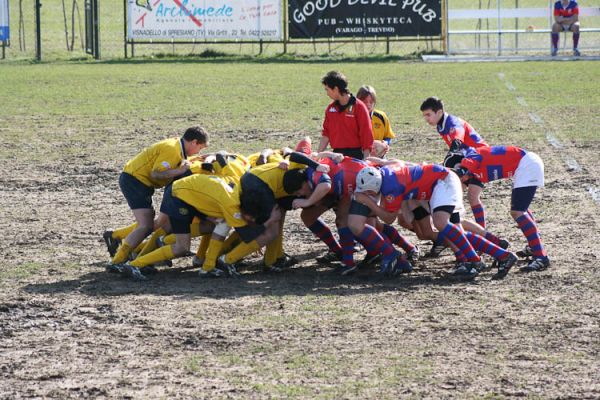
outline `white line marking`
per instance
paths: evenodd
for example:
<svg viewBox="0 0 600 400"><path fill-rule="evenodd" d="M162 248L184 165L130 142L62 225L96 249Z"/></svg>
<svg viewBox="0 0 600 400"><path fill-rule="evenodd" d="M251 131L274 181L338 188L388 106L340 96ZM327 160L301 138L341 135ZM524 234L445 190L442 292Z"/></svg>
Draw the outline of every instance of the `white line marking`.
<svg viewBox="0 0 600 400"><path fill-rule="evenodd" d="M593 186L589 186L588 188L588 192L589 192L593 200L600 204L600 188Z"/></svg>
<svg viewBox="0 0 600 400"><path fill-rule="evenodd" d="M528 107L528 105L523 97L517 97L516 99L519 104L524 107Z"/></svg>
<svg viewBox="0 0 600 400"><path fill-rule="evenodd" d="M505 78L505 74L503 73L498 73L498 76L500 80L504 80Z"/></svg>
<svg viewBox="0 0 600 400"><path fill-rule="evenodd" d="M539 124L543 124L543 121L540 116L535 113L531 112L528 114L530 118L534 123Z"/></svg>
<svg viewBox="0 0 600 400"><path fill-rule="evenodd" d="M573 171L577 172L581 171L581 168L577 161L575 159L568 157L567 156L566 161L568 167L568 171Z"/></svg>
<svg viewBox="0 0 600 400"><path fill-rule="evenodd" d="M563 147L562 143L552 134L550 132L546 132L546 137L549 143L554 147L559 149Z"/></svg>
<svg viewBox="0 0 600 400"><path fill-rule="evenodd" d="M510 82L506 81L505 84L508 89L509 90L511 91L515 91L516 89Z"/></svg>

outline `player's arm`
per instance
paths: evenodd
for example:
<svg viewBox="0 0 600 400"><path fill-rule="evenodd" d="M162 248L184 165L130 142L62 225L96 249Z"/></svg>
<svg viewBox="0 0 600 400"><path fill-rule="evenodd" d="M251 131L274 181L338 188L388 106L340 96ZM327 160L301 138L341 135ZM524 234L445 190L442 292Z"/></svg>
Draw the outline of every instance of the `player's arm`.
<svg viewBox="0 0 600 400"><path fill-rule="evenodd" d="M331 181L327 182L323 182L318 184L313 191L310 197L306 199L300 198L293 200L292 206L294 209L311 207L321 200L330 192L331 188Z"/></svg>
<svg viewBox="0 0 600 400"><path fill-rule="evenodd" d="M189 170L190 166L190 162L187 160L183 160L178 168L162 170L162 165L152 170L150 175L153 179L160 180L171 179L181 175L185 173Z"/></svg>
<svg viewBox="0 0 600 400"><path fill-rule="evenodd" d="M392 224L397 217L397 213L393 213L386 210L378 205L372 198L365 194L360 192L354 194L354 199L358 202L366 206L380 219L384 222L388 224Z"/></svg>
<svg viewBox="0 0 600 400"><path fill-rule="evenodd" d="M364 161L369 161L377 165L383 166L387 165L396 164L402 164L406 163L402 160L396 159L385 159L377 157L369 157Z"/></svg>
<svg viewBox="0 0 600 400"><path fill-rule="evenodd" d="M316 170L317 171L326 173L329 172L329 165L321 164L313 160L305 154L295 151L290 154L289 159L290 162L307 166Z"/></svg>
<svg viewBox="0 0 600 400"><path fill-rule="evenodd" d="M265 149L263 149L260 153L257 159L256 164L257 166L262 165L267 163L269 158L273 153L273 150L269 148Z"/></svg>
<svg viewBox="0 0 600 400"><path fill-rule="evenodd" d="M318 153L314 156L318 159L327 158L329 158L334 161L339 163L339 162L343 161L344 157L344 155L340 153L336 153L331 151L322 151Z"/></svg>

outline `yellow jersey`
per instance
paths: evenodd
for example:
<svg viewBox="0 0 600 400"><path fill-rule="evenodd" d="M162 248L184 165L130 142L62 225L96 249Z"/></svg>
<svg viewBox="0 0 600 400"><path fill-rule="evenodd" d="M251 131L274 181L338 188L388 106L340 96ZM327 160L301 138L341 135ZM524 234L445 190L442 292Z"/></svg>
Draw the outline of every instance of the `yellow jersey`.
<svg viewBox="0 0 600 400"><path fill-rule="evenodd" d="M371 114L372 127L373 133L373 139L376 140L390 139L395 138L395 134L392 130L389 120L386 114L382 111L378 110L374 110Z"/></svg>
<svg viewBox="0 0 600 400"><path fill-rule="evenodd" d="M240 208L239 190L233 189L236 179L231 177L222 177L211 175L195 174L175 181L172 186L172 195L193 207L200 212L210 217L219 218L223 218L230 227L237 228L248 225L242 218Z"/></svg>
<svg viewBox="0 0 600 400"><path fill-rule="evenodd" d="M279 168L279 162L274 162L261 165L250 169L249 173L255 175L269 186L274 195L275 199L278 199L292 195L285 191L283 185L283 177L286 171L286 170ZM306 165L293 162L291 162L289 166L288 170L306 168Z"/></svg>
<svg viewBox="0 0 600 400"><path fill-rule="evenodd" d="M204 162L195 158L190 165L190 170L193 174L214 175L224 177L230 177L237 178L238 183L242 175L249 170L250 164L247 158L240 154L228 155L228 163L224 168L216 161L212 161L212 171L208 171L202 168Z"/></svg>
<svg viewBox="0 0 600 400"><path fill-rule="evenodd" d="M284 158L281 152L281 150L274 150L272 154L267 158L267 163L272 163L276 162L278 163L284 160ZM260 155L260 152L256 153L254 153L248 156L247 158L252 168L257 166L257 164L256 163Z"/></svg>
<svg viewBox="0 0 600 400"><path fill-rule="evenodd" d="M145 149L125 165L124 172L133 176L145 185L150 187L157 188L163 187L170 183L173 179L155 179L150 176L153 171L160 172L177 168L181 165L182 160L187 158L182 138L171 138L156 143Z"/></svg>

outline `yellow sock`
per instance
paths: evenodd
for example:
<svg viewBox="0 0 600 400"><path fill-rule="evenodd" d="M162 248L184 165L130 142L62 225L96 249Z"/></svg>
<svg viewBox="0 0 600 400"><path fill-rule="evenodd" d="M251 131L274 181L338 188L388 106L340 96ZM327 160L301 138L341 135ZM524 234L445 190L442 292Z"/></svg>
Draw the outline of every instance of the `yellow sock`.
<svg viewBox="0 0 600 400"><path fill-rule="evenodd" d="M154 231L147 241L144 242L145 244L142 249L138 252L138 257L145 255L153 251L158 247L156 242L159 237L164 235L166 233L164 229L162 228L158 228L158 229Z"/></svg>
<svg viewBox="0 0 600 400"><path fill-rule="evenodd" d="M117 239L124 239L138 226L137 222L130 225L113 231L112 234L112 238Z"/></svg>
<svg viewBox="0 0 600 400"><path fill-rule="evenodd" d="M200 224L199 222L197 223L192 223L190 226L190 234L192 238L193 238L197 237L201 235L200 228Z"/></svg>
<svg viewBox="0 0 600 400"><path fill-rule="evenodd" d="M144 240L134 249L133 250L134 253L139 254L147 243L147 239L145 240Z"/></svg>
<svg viewBox="0 0 600 400"><path fill-rule="evenodd" d="M229 264L233 264L240 260L246 256L251 254L261 249L256 240L249 243L242 242L232 250L226 254L225 258L225 262Z"/></svg>
<svg viewBox="0 0 600 400"><path fill-rule="evenodd" d="M224 253L231 251L238 243L239 245L240 237L238 233L234 231L235 232L231 233L224 242L222 250L223 254Z"/></svg>
<svg viewBox="0 0 600 400"><path fill-rule="evenodd" d="M274 240L267 244L264 256L264 263L266 266L270 266L274 264L277 260L279 258L283 256L283 234L279 234Z"/></svg>
<svg viewBox="0 0 600 400"><path fill-rule="evenodd" d="M169 234L164 238L163 243L166 245L171 245L175 243L176 242L176 238L175 234Z"/></svg>
<svg viewBox="0 0 600 400"><path fill-rule="evenodd" d="M153 251L141 257L138 257L134 260L130 262L130 265L134 266L139 268L158 263L159 262L175 258L171 245L167 246L164 246Z"/></svg>
<svg viewBox="0 0 600 400"><path fill-rule="evenodd" d="M206 257L207 250L209 246L211 239L211 234L205 234L201 236L201 240L198 248L196 254L197 258L201 259L205 259Z"/></svg>
<svg viewBox="0 0 600 400"><path fill-rule="evenodd" d="M203 266L202 267L204 271L210 271L215 268L217 259L221 253L224 242L220 240L212 238L208 235L203 237L203 239L208 236L209 240L209 244Z"/></svg>
<svg viewBox="0 0 600 400"><path fill-rule="evenodd" d="M127 261L129 255L131 251L131 246L124 240L123 240L116 253L112 260L112 264L119 264L124 262Z"/></svg>

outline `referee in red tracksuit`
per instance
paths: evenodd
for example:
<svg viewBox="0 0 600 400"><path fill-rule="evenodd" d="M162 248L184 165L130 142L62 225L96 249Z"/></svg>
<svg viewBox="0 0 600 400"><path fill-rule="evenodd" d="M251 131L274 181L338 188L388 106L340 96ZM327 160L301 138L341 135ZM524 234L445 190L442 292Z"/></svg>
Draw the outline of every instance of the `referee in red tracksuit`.
<svg viewBox="0 0 600 400"><path fill-rule="evenodd" d="M342 73L335 71L331 71L324 76L321 81L329 98L333 100L326 108L321 141L318 148L319 152L324 151L329 143L334 152L341 153L347 156L362 160L369 156L373 142L372 126L369 112L365 104L354 96L348 90L348 81Z"/></svg>

